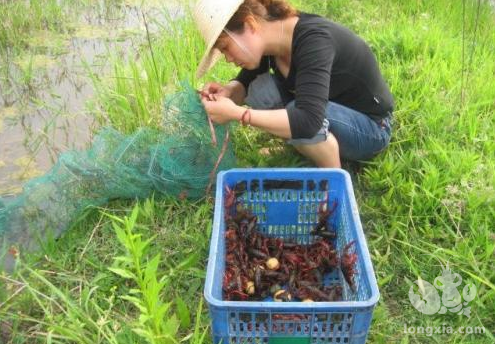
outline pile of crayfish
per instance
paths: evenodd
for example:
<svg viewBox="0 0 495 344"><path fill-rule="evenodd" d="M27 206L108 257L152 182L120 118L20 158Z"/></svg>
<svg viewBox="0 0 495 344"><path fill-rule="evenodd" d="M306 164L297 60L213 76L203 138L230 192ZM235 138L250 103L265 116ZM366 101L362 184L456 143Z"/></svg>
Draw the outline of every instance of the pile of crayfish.
<svg viewBox="0 0 495 344"><path fill-rule="evenodd" d="M342 273L351 290L356 291L354 279L357 254L349 252L355 241L352 241L344 247L340 258L332 242L336 237L336 232L329 229L328 218L336 209L337 205L336 201L329 210L325 201L318 208L318 222L310 233L318 237L311 244L305 245L265 235L258 230L257 216L253 214L240 203L236 202L236 198L233 191L227 188L225 203L225 218L226 224L225 239L226 245L225 268L223 279L224 300L241 301L260 301L270 297L275 301L287 302L292 301L312 302L325 301L337 301L342 300L342 286L338 284L325 286L323 279L325 274L341 268Z"/></svg>

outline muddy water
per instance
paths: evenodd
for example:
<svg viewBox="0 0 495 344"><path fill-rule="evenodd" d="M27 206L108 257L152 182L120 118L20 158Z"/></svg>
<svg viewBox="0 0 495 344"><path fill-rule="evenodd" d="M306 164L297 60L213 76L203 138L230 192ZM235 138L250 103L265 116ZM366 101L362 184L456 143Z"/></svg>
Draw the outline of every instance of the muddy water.
<svg viewBox="0 0 495 344"><path fill-rule="evenodd" d="M0 195L5 196L14 195L22 191L22 186L27 180L43 174L52 167L60 153L72 149L84 149L92 141L91 133L97 126L87 103L95 96L89 70L100 77L110 74L112 61L109 56L117 56L122 60L138 58L138 50L146 41L146 32L142 14L144 13L151 33L156 32L162 27L168 25L166 21L184 15L177 4L171 1L144 2L145 6L139 1L125 1L122 5L103 1L93 6L75 9L77 19L70 34L65 35L43 32L35 33L30 41L30 49L22 57L10 58L6 52L7 68L0 80Z"/></svg>

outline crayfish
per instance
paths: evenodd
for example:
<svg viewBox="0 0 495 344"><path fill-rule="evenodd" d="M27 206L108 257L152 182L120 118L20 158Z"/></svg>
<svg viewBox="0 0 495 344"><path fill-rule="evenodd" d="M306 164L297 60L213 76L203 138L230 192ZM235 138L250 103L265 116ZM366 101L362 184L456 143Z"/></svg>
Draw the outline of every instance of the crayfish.
<svg viewBox="0 0 495 344"><path fill-rule="evenodd" d="M356 253L349 253L350 248L355 244L355 241L352 241L346 245L343 250L343 254L341 260L341 269L345 279L352 291L355 292L356 290L356 286L354 280L354 276L356 273L355 264L358 258Z"/></svg>
<svg viewBox="0 0 495 344"><path fill-rule="evenodd" d="M334 231L330 230L328 223L329 218L334 212L337 206L337 201L333 202L331 210L321 205L318 210L318 222L312 232L317 237L311 244L303 245L291 241L265 235L258 229L258 217L243 206L238 200L236 191L237 187L230 188L226 187L225 192L224 204L226 229L224 234L226 248L223 284L224 300L249 301L264 300L268 297L272 297L274 301L288 302L297 300L307 302L319 301L328 302L342 300L342 286L338 284L324 286L324 275L337 269L341 269L346 280L353 291L356 289L353 277L356 272L354 266L357 260L357 254L348 252L354 241L344 247L341 260L333 242L336 236Z"/></svg>
<svg viewBox="0 0 495 344"><path fill-rule="evenodd" d="M318 208L318 222L310 233L310 234L319 236L327 239L332 240L336 238L336 232L329 229L328 226L328 220L330 216L334 213L337 207L337 200L334 200L332 204L332 208L328 209L327 203L328 193L323 202L321 202Z"/></svg>

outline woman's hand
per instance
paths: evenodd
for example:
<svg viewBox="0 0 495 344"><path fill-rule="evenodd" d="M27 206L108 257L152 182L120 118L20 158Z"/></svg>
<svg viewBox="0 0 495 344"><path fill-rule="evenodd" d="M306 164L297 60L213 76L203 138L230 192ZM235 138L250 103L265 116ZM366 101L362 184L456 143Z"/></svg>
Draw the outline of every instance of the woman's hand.
<svg viewBox="0 0 495 344"><path fill-rule="evenodd" d="M227 87L219 83L214 82L210 82L205 85L202 90L204 94L208 95L212 95L225 97L230 98L232 94L232 90Z"/></svg>
<svg viewBox="0 0 495 344"><path fill-rule="evenodd" d="M202 102L204 106L207 113L213 122L220 124L224 124L230 121L235 120L239 120L241 116L244 111L244 108L235 104L232 100L224 96L219 96L215 95L214 100L210 100L205 96L202 97Z"/></svg>

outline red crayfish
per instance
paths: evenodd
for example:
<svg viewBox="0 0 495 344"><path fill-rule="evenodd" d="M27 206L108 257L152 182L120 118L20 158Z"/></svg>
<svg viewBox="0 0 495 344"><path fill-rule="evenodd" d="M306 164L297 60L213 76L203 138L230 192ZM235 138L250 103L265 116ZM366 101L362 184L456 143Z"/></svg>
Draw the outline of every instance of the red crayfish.
<svg viewBox="0 0 495 344"><path fill-rule="evenodd" d="M356 290L356 285L354 281L354 276L356 273L355 265L358 258L356 253L349 253L350 248L355 244L355 241L352 241L344 247L342 256L341 261L341 269L345 279L348 284L353 292L357 291Z"/></svg>
<svg viewBox="0 0 495 344"><path fill-rule="evenodd" d="M225 237L226 252L225 259L225 272L223 278L224 299L241 301L252 300L263 300L270 296L275 301L337 301L342 299L342 286L337 284L325 286L324 279L325 274L340 268L347 282L354 292L356 288L353 277L356 272L354 266L357 260L357 254L348 252L354 241L345 246L341 260L332 242L336 237L335 232L331 230L328 224L329 217L333 214L337 206L337 201L333 202L331 209L327 209L321 204L318 210L318 222L311 233L319 237L310 244L304 245L263 234L258 227L258 218L241 204L237 199L236 187L232 188L226 187L224 202L225 215L224 219L226 224Z"/></svg>

